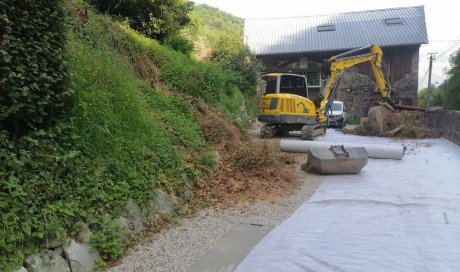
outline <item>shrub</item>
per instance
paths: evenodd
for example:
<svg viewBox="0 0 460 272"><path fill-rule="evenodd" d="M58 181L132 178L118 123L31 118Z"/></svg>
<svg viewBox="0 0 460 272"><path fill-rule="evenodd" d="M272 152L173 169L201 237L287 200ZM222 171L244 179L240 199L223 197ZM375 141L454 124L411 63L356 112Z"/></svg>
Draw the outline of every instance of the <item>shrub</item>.
<svg viewBox="0 0 460 272"><path fill-rule="evenodd" d="M179 35L172 35L167 38L164 43L166 45L177 51L190 56L190 55L193 51L194 48L193 43Z"/></svg>
<svg viewBox="0 0 460 272"><path fill-rule="evenodd" d="M212 53L211 60L221 66L225 69L235 71L240 78L238 87L245 93L251 96L255 95L255 89L257 82L257 74L260 68L260 65L252 52L247 45L244 44L242 40L236 39L230 36L222 35L214 46Z"/></svg>
<svg viewBox="0 0 460 272"><path fill-rule="evenodd" d="M142 0L138 1L126 0L88 0L101 12L129 19L129 23L132 28L149 37L162 41L167 37L177 33L183 26L187 25L190 21L188 14L193 8L194 3L186 0Z"/></svg>
<svg viewBox="0 0 460 272"><path fill-rule="evenodd" d="M64 59L65 38L64 13L61 1L57 0L43 1L32 0L28 1L0 1L0 8L0 93L0 129L9 131L11 137L17 137L32 129L43 128L55 121L65 108L65 102L71 98L72 90L66 86L67 78L67 65Z"/></svg>

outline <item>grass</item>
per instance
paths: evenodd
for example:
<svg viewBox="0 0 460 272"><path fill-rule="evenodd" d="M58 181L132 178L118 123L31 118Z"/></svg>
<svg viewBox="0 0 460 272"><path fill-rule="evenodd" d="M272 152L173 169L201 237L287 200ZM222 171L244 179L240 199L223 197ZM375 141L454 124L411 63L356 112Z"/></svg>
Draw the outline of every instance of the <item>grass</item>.
<svg viewBox="0 0 460 272"><path fill-rule="evenodd" d="M348 116L346 122L348 124L352 124L357 125L355 124L360 124L360 121L361 117L357 116Z"/></svg>

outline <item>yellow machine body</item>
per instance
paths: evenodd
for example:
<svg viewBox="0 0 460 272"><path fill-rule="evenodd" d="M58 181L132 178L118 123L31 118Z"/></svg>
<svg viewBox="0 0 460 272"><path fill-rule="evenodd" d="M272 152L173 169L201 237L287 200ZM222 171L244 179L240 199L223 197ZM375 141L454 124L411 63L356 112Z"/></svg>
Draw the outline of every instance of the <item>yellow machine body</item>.
<svg viewBox="0 0 460 272"><path fill-rule="evenodd" d="M274 115L286 116L290 116L292 119L286 118L286 122L291 122L288 120L302 120L297 117L303 117L307 116L316 117L316 108L313 102L307 98L298 95L290 94L268 94L263 97L261 103L261 114Z"/></svg>

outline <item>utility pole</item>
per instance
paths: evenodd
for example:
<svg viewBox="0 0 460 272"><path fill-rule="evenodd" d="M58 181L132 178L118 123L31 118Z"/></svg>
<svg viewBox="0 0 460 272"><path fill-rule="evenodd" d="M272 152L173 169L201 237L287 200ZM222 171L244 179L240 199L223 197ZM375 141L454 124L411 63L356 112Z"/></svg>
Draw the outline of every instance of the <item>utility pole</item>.
<svg viewBox="0 0 460 272"><path fill-rule="evenodd" d="M430 107L431 97L431 83L432 67L433 59L435 58L434 56L437 52L433 53L427 53L430 54L429 63L429 67L428 84L427 91L426 102L427 108Z"/></svg>

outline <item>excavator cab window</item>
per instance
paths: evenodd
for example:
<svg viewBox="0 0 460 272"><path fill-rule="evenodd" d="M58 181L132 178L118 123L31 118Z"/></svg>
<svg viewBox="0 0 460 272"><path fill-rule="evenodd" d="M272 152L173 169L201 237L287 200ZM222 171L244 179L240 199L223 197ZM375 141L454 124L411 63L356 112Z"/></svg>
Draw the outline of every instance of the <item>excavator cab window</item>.
<svg viewBox="0 0 460 272"><path fill-rule="evenodd" d="M276 90L277 88L277 83L278 77L276 76L264 76L262 77L261 92L264 94L273 94L277 92Z"/></svg>
<svg viewBox="0 0 460 272"><path fill-rule="evenodd" d="M280 93L285 93L298 95L303 97L307 97L307 92L305 79L303 76L291 75L283 75L281 76L280 89Z"/></svg>

